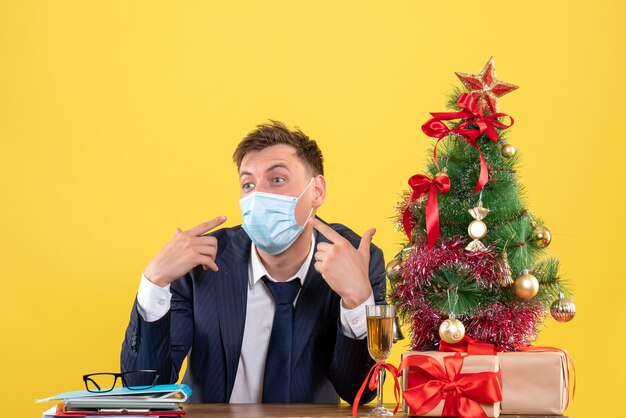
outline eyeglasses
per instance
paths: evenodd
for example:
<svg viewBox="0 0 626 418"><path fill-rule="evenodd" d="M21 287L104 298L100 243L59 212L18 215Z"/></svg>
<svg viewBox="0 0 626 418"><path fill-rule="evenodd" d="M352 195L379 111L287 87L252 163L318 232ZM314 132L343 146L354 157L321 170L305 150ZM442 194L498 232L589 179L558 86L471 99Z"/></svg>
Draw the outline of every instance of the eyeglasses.
<svg viewBox="0 0 626 418"><path fill-rule="evenodd" d="M122 373L95 373L83 375L83 379L87 391L95 393L102 393L112 391L114 388L118 378L121 378L122 386L130 390L143 390L155 386L159 377L157 370L138 370L136 371L130 371Z"/></svg>

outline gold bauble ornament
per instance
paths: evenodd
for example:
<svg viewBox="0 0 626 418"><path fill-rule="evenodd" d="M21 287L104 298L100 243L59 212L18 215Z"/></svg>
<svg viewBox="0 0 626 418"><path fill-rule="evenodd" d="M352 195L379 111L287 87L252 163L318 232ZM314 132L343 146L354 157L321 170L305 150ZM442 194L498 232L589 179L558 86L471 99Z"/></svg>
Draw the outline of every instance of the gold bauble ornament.
<svg viewBox="0 0 626 418"><path fill-rule="evenodd" d="M541 225L535 225L533 231L533 237L532 241L534 245L543 248L547 247L551 241L551 234L549 230L545 226Z"/></svg>
<svg viewBox="0 0 626 418"><path fill-rule="evenodd" d="M438 171L434 177L435 177L441 176L450 178L449 177L447 173L447 169L448 168L444 167L439 171Z"/></svg>
<svg viewBox="0 0 626 418"><path fill-rule="evenodd" d="M400 255L401 259L404 260L408 259L410 255L413 251L414 250L414 246L412 245L408 245L402 249Z"/></svg>
<svg viewBox="0 0 626 418"><path fill-rule="evenodd" d="M551 314L554 319L559 322L568 322L574 318L576 312L576 308L574 302L567 298L565 298L563 294L560 294L560 297L551 304L550 311Z"/></svg>
<svg viewBox="0 0 626 418"><path fill-rule="evenodd" d="M462 322L455 318L449 318L442 322L439 328L439 334L442 340L449 344L455 344L462 340L465 335L465 328Z"/></svg>
<svg viewBox="0 0 626 418"><path fill-rule="evenodd" d="M388 262L386 266L386 274L390 281L396 281L400 279L401 277L401 261L395 258Z"/></svg>
<svg viewBox="0 0 626 418"><path fill-rule="evenodd" d="M501 151L502 155L506 158L510 158L516 155L516 149L513 145L506 143L508 144L504 144L501 148Z"/></svg>
<svg viewBox="0 0 626 418"><path fill-rule="evenodd" d="M530 299L534 297L537 293L539 289L539 283L536 277L529 273L529 269L525 269L520 276L515 279L514 285L514 289L517 296L523 299Z"/></svg>

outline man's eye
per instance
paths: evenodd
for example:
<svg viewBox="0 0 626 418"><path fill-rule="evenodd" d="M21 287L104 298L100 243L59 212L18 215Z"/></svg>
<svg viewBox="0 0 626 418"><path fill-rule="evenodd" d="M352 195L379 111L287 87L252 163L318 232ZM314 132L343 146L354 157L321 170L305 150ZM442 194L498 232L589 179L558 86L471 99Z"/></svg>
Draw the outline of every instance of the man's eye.
<svg viewBox="0 0 626 418"><path fill-rule="evenodd" d="M273 183L282 183L286 180L285 179L280 177L276 177L273 179Z"/></svg>
<svg viewBox="0 0 626 418"><path fill-rule="evenodd" d="M250 189L254 188L254 184L250 183L245 183L242 185L242 189L247 191L248 190L252 190Z"/></svg>

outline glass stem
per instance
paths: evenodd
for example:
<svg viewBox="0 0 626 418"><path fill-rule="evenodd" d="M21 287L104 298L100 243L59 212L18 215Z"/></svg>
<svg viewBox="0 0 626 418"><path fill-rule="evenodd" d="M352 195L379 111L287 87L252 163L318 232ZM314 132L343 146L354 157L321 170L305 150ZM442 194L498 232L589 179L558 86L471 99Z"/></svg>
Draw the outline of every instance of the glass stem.
<svg viewBox="0 0 626 418"><path fill-rule="evenodd" d="M382 408L383 406L383 385L385 373L385 369L386 368L382 367L379 370L379 379L377 391L377 408Z"/></svg>

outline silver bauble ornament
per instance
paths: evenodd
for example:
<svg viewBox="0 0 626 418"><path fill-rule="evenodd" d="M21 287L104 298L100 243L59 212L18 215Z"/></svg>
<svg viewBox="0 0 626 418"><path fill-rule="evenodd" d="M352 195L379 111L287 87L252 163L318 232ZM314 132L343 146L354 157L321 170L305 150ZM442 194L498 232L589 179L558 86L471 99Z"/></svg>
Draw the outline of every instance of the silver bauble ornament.
<svg viewBox="0 0 626 418"><path fill-rule="evenodd" d="M402 276L401 267L401 261L395 258L388 262L386 266L386 274L390 281L395 281L399 280Z"/></svg>

